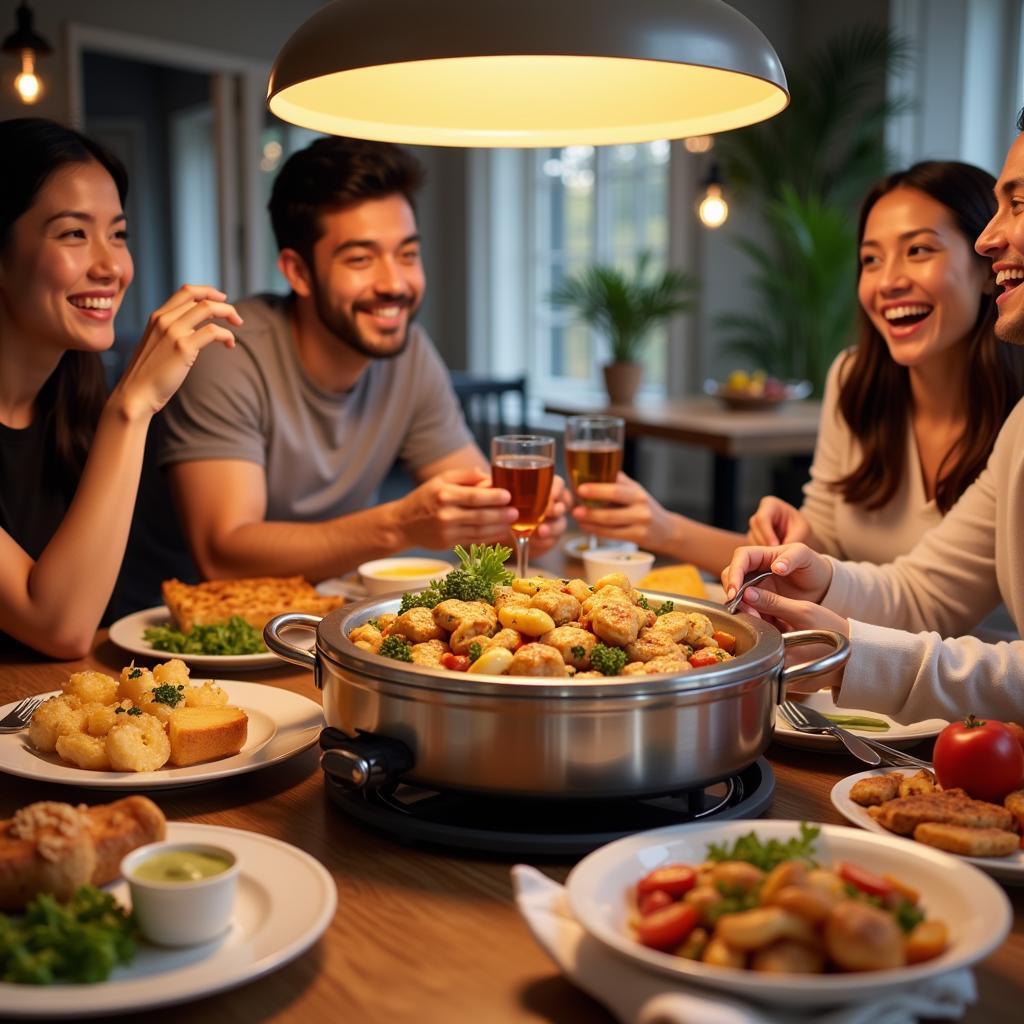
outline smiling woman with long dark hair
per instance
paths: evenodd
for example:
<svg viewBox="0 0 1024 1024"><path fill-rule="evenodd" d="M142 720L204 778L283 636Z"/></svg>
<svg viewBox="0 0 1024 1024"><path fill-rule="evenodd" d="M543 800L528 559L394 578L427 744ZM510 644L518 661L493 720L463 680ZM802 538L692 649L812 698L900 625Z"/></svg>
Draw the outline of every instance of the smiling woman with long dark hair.
<svg viewBox="0 0 1024 1024"><path fill-rule="evenodd" d="M123 206L129 182L121 162L83 135L49 120L24 118L0 122L0 640L12 638L57 658L75 658L87 651L115 583L125 549L150 421L181 383L202 348L214 341L230 346L234 337L225 327L209 322L213 316L241 323L221 292L205 286L184 286L154 313L124 375L107 397L99 354L113 346L115 316L134 273Z"/></svg>

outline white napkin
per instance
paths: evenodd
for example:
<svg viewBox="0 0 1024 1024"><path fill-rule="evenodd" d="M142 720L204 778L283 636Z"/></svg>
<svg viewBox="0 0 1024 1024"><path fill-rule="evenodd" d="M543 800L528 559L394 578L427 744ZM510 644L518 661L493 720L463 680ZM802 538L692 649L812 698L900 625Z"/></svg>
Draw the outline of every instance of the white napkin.
<svg viewBox="0 0 1024 1024"><path fill-rule="evenodd" d="M972 973L966 969L950 972L884 997L823 1012L820 1008L804 1012L794 1009L753 1005L722 996L710 989L701 989L663 978L614 953L585 932L570 913L563 887L528 865L515 865L511 871L518 907L536 940L574 984L605 1005L623 1024L811 1024L913 1024L920 1017L951 1020L961 1018L966 1005L975 1002L976 990Z"/></svg>

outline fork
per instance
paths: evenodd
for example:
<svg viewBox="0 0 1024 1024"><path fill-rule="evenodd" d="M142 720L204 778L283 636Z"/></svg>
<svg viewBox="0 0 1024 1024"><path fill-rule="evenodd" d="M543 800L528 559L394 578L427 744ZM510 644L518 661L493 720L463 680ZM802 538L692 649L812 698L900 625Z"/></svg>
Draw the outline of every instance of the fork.
<svg viewBox="0 0 1024 1024"><path fill-rule="evenodd" d="M815 725L809 718L804 707L791 701L786 701L779 705L780 712L793 728L799 731L823 734L835 734L843 741L842 733L850 734L836 726ZM869 738L855 735L853 738L863 743L878 753L888 766L899 767L913 767L932 770L932 765L928 762Z"/></svg>
<svg viewBox="0 0 1024 1024"><path fill-rule="evenodd" d="M33 697L24 699L14 706L0 721L0 733L8 733L17 732L25 727L35 711L44 701L44 697Z"/></svg>
<svg viewBox="0 0 1024 1024"><path fill-rule="evenodd" d="M807 715L804 708L792 701L785 701L779 704L780 712L789 724L798 731L831 734L838 738L851 754L863 762L876 767L882 765L882 755L862 739L830 723L814 724Z"/></svg>

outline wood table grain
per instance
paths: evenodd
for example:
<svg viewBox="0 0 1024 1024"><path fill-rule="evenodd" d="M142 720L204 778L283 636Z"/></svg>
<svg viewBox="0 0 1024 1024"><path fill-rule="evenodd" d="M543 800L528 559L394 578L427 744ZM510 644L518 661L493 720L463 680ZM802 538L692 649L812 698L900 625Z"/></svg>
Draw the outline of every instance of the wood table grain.
<svg viewBox="0 0 1024 1024"><path fill-rule="evenodd" d="M296 844L322 861L338 886L338 910L325 936L304 955L270 976L188 1006L145 1013L148 1024L179 1022L184 1011L192 1023L277 1021L295 1024L334 1020L363 1024L523 1024L537 1021L606 1024L612 1019L602 1007L565 981L530 936L513 903L509 874L512 857L486 857L407 847L373 833L347 818L326 799L315 748L275 767L210 784L152 794L169 818L252 830ZM776 744L767 751L778 782L768 817L843 823L828 801L833 782L857 769L848 758L789 749ZM1020 1020L1024 998L1024 887L1008 888L1015 914L1012 936L977 968L979 1000L962 1019L980 1024ZM70 672L89 667L117 673L128 659L100 633L92 655L80 662L55 663L31 656L0 656L0 703L57 688ZM8 817L18 807L38 799L103 801L112 795L0 776L0 817ZM286 668L257 674L224 676L285 688L318 699L309 675ZM539 865L550 877L563 881L572 863L552 860ZM287 893L288 878L280 879L281 890Z"/></svg>

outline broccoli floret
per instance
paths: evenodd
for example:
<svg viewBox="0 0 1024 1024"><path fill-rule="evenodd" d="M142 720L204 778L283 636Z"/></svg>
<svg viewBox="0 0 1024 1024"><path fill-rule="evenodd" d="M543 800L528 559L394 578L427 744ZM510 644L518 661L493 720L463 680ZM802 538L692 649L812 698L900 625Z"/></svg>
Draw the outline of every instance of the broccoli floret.
<svg viewBox="0 0 1024 1024"><path fill-rule="evenodd" d="M400 605L399 614L403 614L413 608L418 607L433 608L444 599L436 588L436 580L427 589L420 593L407 592L403 594Z"/></svg>
<svg viewBox="0 0 1024 1024"><path fill-rule="evenodd" d="M392 635L385 638L378 653L382 656L401 661L412 663L411 651L409 646L404 639L397 635Z"/></svg>
<svg viewBox="0 0 1024 1024"><path fill-rule="evenodd" d="M620 648L599 643L591 651L590 658L592 667L606 676L612 676L619 675L626 664L627 658L625 651Z"/></svg>
<svg viewBox="0 0 1024 1024"><path fill-rule="evenodd" d="M419 593L407 593L403 595L400 607L400 615L414 607L433 608L442 601L449 599L493 603L495 586L511 583L514 574L504 569L504 563L511 554L511 549L501 546L472 545L469 554L459 545L454 550L460 561L460 566L452 570L439 580L432 581L426 589Z"/></svg>

